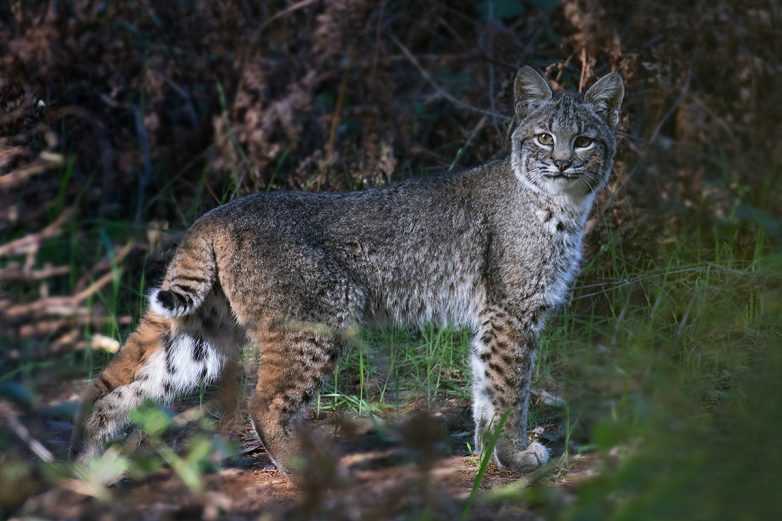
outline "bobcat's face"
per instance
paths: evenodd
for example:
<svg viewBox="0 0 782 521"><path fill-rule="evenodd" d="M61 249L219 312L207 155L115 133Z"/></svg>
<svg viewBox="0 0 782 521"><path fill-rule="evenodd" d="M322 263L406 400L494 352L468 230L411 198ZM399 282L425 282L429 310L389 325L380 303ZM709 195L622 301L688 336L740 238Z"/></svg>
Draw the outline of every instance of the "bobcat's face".
<svg viewBox="0 0 782 521"><path fill-rule="evenodd" d="M615 146L613 135L606 124L599 119L590 109L572 98L563 96L534 112L518 126L513 136L513 145L514 162L520 167L516 172L528 183L553 195L567 194L578 197L595 192L606 182L611 170L611 160Z"/></svg>
<svg viewBox="0 0 782 521"><path fill-rule="evenodd" d="M580 200L595 192L605 184L612 169L615 150L614 128L618 120L618 111L623 93L621 78L615 74L606 75L588 91L582 100L566 95L554 96L544 79L534 71L522 69L516 80L516 112L519 123L512 136L512 164L516 176L529 187L556 196L568 196L573 199Z"/></svg>

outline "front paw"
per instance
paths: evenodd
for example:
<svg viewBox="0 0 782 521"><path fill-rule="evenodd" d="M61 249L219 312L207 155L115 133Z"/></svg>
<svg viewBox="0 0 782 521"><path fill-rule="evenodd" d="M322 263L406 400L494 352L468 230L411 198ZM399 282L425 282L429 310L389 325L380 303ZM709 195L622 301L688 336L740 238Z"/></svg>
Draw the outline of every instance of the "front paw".
<svg viewBox="0 0 782 521"><path fill-rule="evenodd" d="M524 473L532 472L544 465L549 461L549 453L548 449L538 442L532 442L524 450L519 450L510 445L506 447L498 447L495 452L495 456L498 463L501 467L514 471Z"/></svg>

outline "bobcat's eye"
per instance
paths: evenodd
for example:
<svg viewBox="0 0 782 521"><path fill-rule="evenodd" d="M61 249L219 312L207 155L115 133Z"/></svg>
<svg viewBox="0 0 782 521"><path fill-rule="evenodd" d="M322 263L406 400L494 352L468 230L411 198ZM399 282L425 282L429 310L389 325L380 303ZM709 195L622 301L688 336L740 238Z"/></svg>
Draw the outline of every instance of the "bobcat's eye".
<svg viewBox="0 0 782 521"><path fill-rule="evenodd" d="M536 136L538 143L544 146L550 146L554 143L554 139L552 135L547 133L541 133Z"/></svg>
<svg viewBox="0 0 782 521"><path fill-rule="evenodd" d="M578 136L574 141L574 146L577 148L586 148L590 146L593 142L594 141L590 138L583 136Z"/></svg>

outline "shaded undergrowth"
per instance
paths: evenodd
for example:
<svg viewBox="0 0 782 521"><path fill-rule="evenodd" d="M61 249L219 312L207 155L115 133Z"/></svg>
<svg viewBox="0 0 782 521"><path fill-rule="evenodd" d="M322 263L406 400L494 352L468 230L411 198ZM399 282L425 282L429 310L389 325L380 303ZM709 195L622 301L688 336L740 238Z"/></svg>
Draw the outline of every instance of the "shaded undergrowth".
<svg viewBox="0 0 782 521"><path fill-rule="evenodd" d="M782 257L762 226L749 226L737 220L702 229L666 246L664 255L641 266L623 263L621 254L608 245L598 251L579 279L570 302L550 319L541 340L530 429L554 451L554 464L541 484L528 488L513 484L478 496L475 517L495 503L521 505L553 519L717 518L719 509L728 509L739 518L755 519L775 508L771 462L778 461L779 450L774 443L780 404L777 379L780 360L774 349L782 338ZM460 430L469 429L469 332L427 328L415 331L393 329L364 331L346 353L313 407L315 415L337 412L356 419L372 418L381 436L409 443L397 426L417 410L456 410ZM116 492L109 485L123 472L143 481L163 465L170 465L195 496L203 494L203 478L229 461L221 459L236 453L238 440L220 441L204 404L210 392L205 388L186 401L192 408L178 414L153 406L135 417L153 449L135 457L123 447L87 469L72 471L58 463L35 463L33 458L12 456L20 442L6 430L0 439L6 455L1 480L28 484L27 494L69 482L73 490L109 502ZM50 354L38 361L31 345L6 366L0 377L6 398L30 414L56 405L68 413L68 400L52 392L52 383L92 375L110 356L99 349ZM90 297L106 306L115 318L98 334L115 340L123 337L142 309L144 286L117 273L115 281ZM568 481L574 457L598 454L592 469L597 478L577 483ZM451 430L444 454L469 455L471 435ZM171 429L188 424L192 431L172 444ZM728 492L747 501L707 501L714 495L725 498ZM63 454L57 440L43 439L56 454ZM55 249L70 263L78 252ZM25 494L6 500L5 505L18 505ZM593 270L591 266L611 264L611 272ZM105 235L107 251L111 251L111 235Z"/></svg>

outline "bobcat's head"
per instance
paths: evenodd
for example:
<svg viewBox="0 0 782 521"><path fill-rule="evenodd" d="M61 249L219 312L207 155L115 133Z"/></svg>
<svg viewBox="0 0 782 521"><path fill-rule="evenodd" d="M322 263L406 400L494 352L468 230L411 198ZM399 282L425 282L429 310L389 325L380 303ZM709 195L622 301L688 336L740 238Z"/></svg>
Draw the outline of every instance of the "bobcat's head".
<svg viewBox="0 0 782 521"><path fill-rule="evenodd" d="M515 175L531 189L554 196L566 196L578 202L593 194L606 183L611 171L616 147L614 134L624 93L623 81L619 73L611 73L601 78L581 98L568 94L554 94L545 79L530 67L523 67L518 71L515 81L515 110L518 124L512 135L511 161Z"/></svg>

